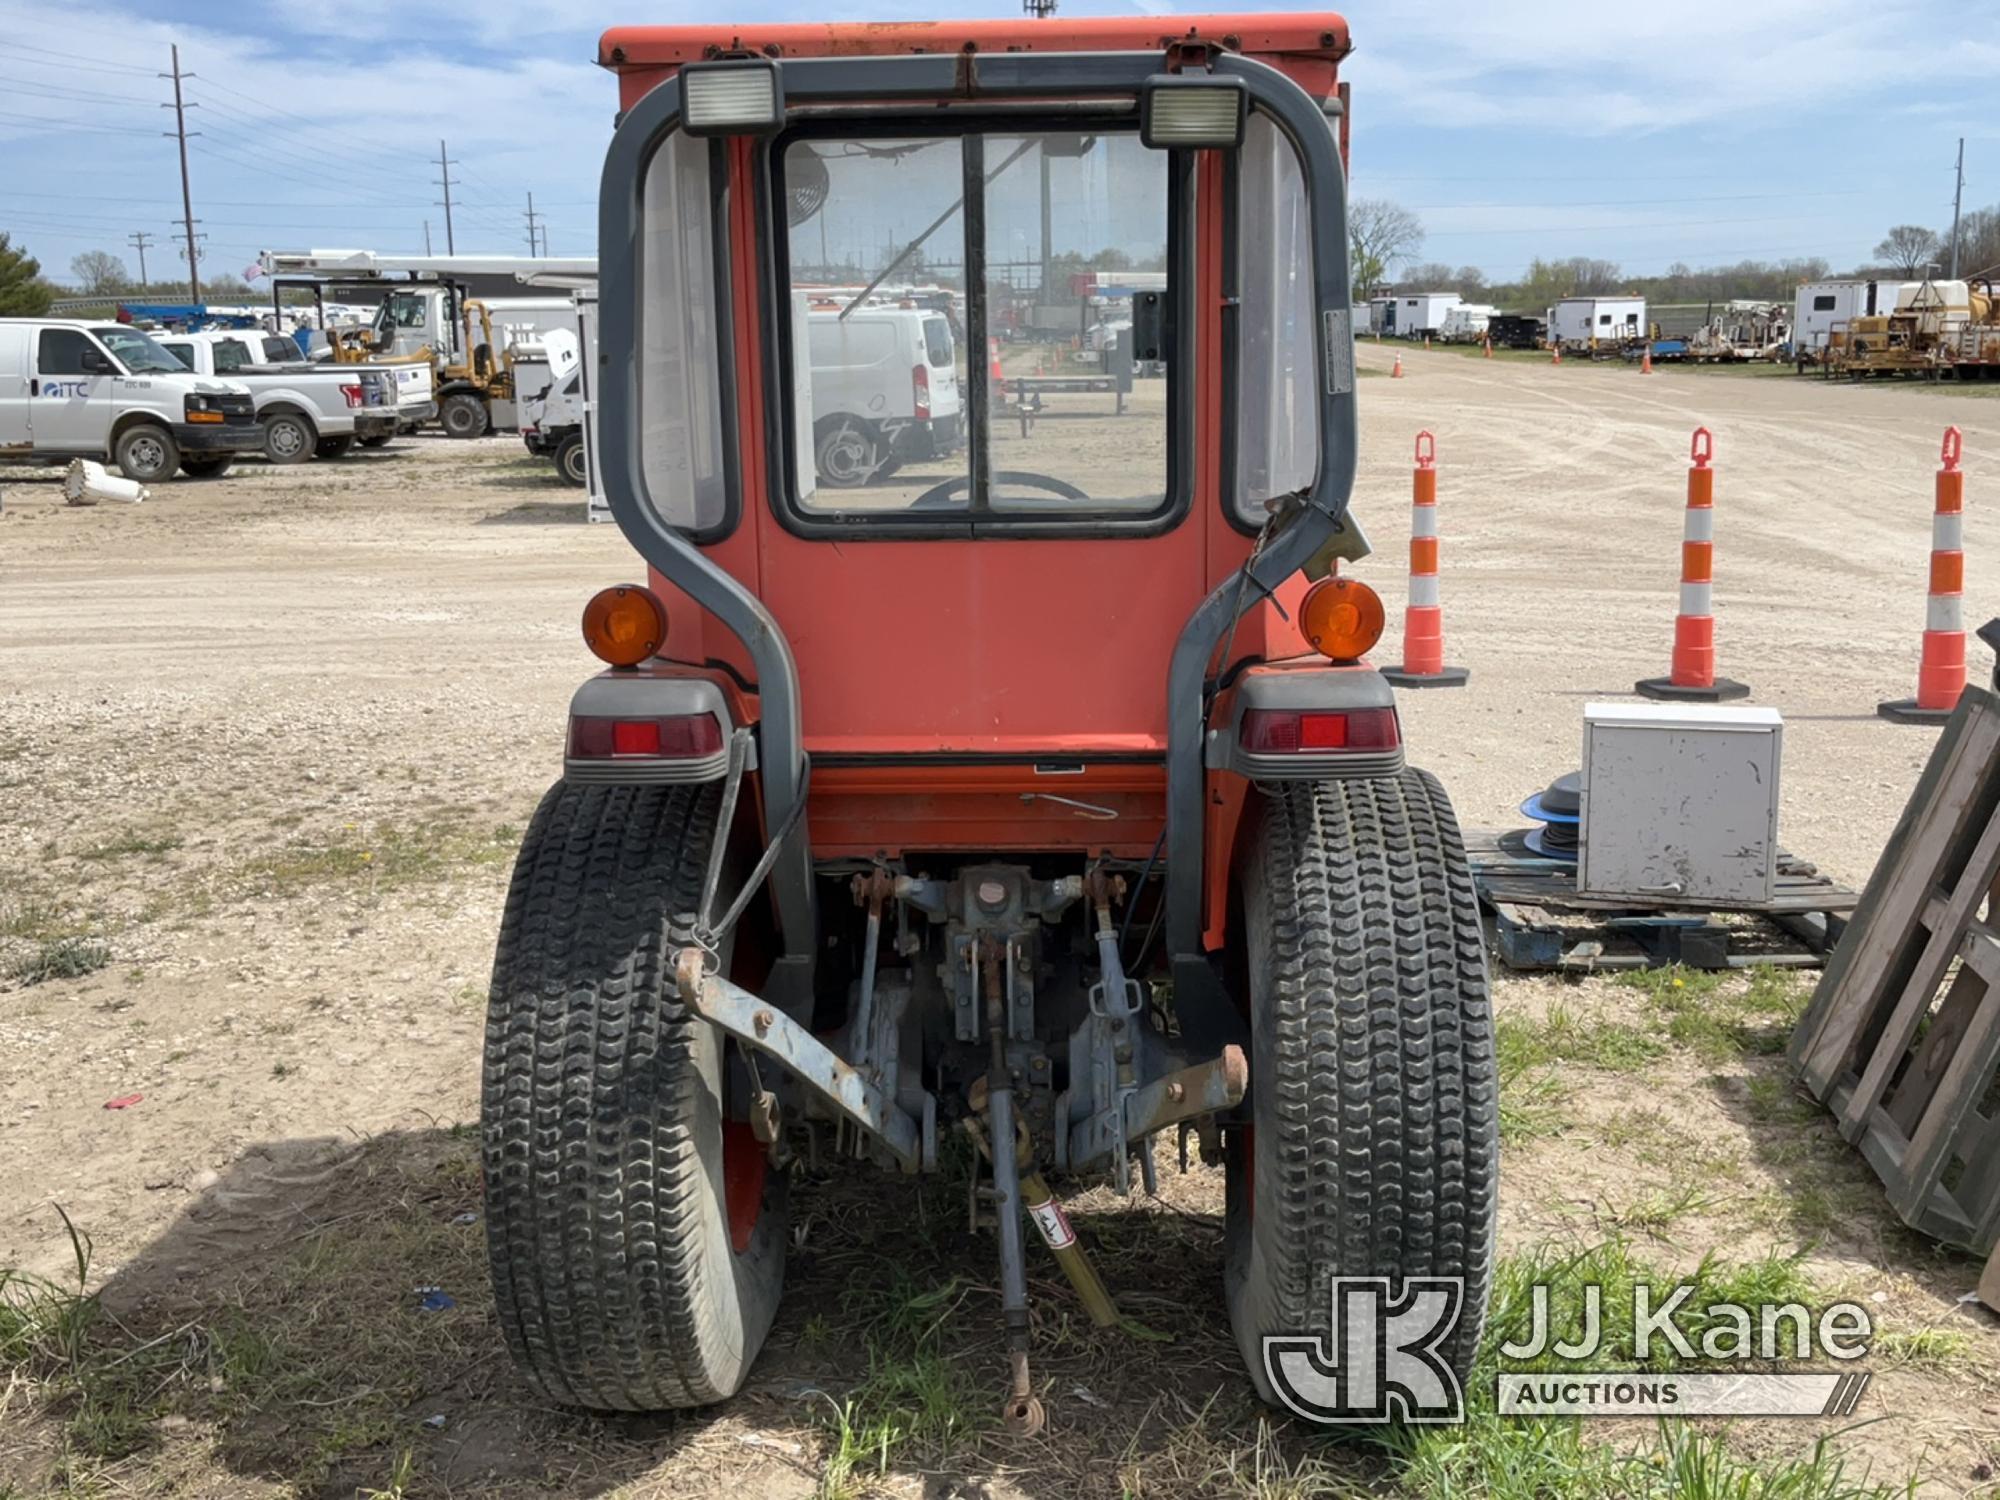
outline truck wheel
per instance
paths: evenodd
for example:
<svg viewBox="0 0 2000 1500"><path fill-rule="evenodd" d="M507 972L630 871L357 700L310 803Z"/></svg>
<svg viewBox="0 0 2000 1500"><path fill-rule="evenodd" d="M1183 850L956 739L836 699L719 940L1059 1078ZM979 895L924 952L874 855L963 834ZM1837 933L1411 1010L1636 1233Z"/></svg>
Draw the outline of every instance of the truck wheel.
<svg viewBox="0 0 2000 1500"><path fill-rule="evenodd" d="M367 449L378 449L384 447L391 441L393 434L375 434L359 439L360 446Z"/></svg>
<svg viewBox="0 0 2000 1500"><path fill-rule="evenodd" d="M1498 1087L1480 914L1454 814L1440 784L1428 773L1411 768L1392 778L1291 784L1256 798L1244 877L1239 980L1247 989L1252 1029L1252 1128L1230 1132L1226 1196L1226 1291L1233 1332L1261 1396L1274 1400L1261 1349L1266 1334L1329 1336L1330 1277L1441 1277L1462 1279L1464 1293L1457 1327L1435 1347L1464 1383L1478 1347L1486 1309L1495 1233Z"/></svg>
<svg viewBox="0 0 2000 1500"><path fill-rule="evenodd" d="M558 473L569 484L583 487L587 482L586 454L581 433L572 433L563 437L558 443L553 456L553 460Z"/></svg>
<svg viewBox="0 0 2000 1500"><path fill-rule="evenodd" d="M217 478L226 473L232 466L233 454L200 458L184 457L180 463L180 472L188 478L202 480Z"/></svg>
<svg viewBox="0 0 2000 1500"><path fill-rule="evenodd" d="M321 460L329 460L342 458L352 451L356 441L354 434L347 434L319 439L314 448L314 457Z"/></svg>
<svg viewBox="0 0 2000 1500"><path fill-rule="evenodd" d="M452 438L467 439L484 436L489 429L489 416L484 402L476 395L469 392L458 392L445 397L440 407L439 420L444 432Z"/></svg>
<svg viewBox="0 0 2000 1500"><path fill-rule="evenodd" d="M317 440L312 424L304 417L292 412L277 412L266 416L262 423L264 431L264 455L271 464L286 465L300 463L313 456Z"/></svg>
<svg viewBox="0 0 2000 1500"><path fill-rule="evenodd" d="M672 985L671 959L690 931L714 831L720 786L579 787L559 782L541 802L515 865L494 966L484 1054L482 1133L489 1260L500 1323L513 1356L538 1390L559 1403L599 1410L641 1411L708 1405L736 1392L761 1347L780 1297L787 1233L784 1173L765 1171L766 1157L747 1124L726 1118L727 1073L723 1034L688 1014Z"/></svg>
<svg viewBox="0 0 2000 1500"><path fill-rule="evenodd" d="M876 476L884 456L881 442L872 424L856 418L841 416L825 419L816 430L815 463L820 481L835 489L860 487Z"/></svg>
<svg viewBox="0 0 2000 1500"><path fill-rule="evenodd" d="M141 423L126 429L117 439L113 451L113 462L128 479L144 484L163 482L174 474L180 463L180 453L175 439L165 428L147 423Z"/></svg>

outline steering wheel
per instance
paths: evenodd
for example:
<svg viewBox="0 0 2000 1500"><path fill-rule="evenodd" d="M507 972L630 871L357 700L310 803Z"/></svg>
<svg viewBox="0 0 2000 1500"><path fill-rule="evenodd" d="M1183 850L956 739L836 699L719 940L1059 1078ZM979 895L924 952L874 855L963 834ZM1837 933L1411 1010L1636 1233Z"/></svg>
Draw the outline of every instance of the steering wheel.
<svg viewBox="0 0 2000 1500"><path fill-rule="evenodd" d="M1064 500L1087 501L1090 497L1080 489L1055 477L1029 471L1000 470L990 473L991 484L1021 485L1047 491ZM938 508L959 491L970 491L970 475L960 475L942 482L923 492L912 503L911 509Z"/></svg>

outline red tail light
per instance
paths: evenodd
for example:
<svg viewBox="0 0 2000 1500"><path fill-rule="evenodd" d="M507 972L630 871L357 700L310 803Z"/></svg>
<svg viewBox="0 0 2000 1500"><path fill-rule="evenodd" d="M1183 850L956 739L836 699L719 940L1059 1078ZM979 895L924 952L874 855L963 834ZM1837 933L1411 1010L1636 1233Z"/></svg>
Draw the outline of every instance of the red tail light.
<svg viewBox="0 0 2000 1500"><path fill-rule="evenodd" d="M340 389L349 408L361 408L364 404L364 388L359 384L343 385Z"/></svg>
<svg viewBox="0 0 2000 1500"><path fill-rule="evenodd" d="M1396 712L1392 707L1343 711L1246 710L1239 735L1243 750L1266 754L1333 752L1365 753L1399 748L1400 730Z"/></svg>
<svg viewBox="0 0 2000 1500"><path fill-rule="evenodd" d="M927 366L918 364L913 367L913 396L914 414L917 420L928 421L931 417L930 386Z"/></svg>
<svg viewBox="0 0 2000 1500"><path fill-rule="evenodd" d="M576 716L570 720L569 756L576 759L607 759L617 757L641 757L655 759L698 759L719 753L724 746L721 726L713 714L690 715L628 719L594 716Z"/></svg>

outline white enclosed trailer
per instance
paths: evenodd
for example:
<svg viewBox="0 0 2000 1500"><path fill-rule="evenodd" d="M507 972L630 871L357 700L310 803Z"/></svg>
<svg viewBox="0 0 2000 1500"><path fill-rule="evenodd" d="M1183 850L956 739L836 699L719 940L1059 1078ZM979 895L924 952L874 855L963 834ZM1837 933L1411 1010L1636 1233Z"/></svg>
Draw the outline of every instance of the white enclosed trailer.
<svg viewBox="0 0 2000 1500"><path fill-rule="evenodd" d="M1797 290L1793 322L1794 357L1803 362L1825 352L1835 325L1843 325L1858 317L1886 315L1897 309L1900 298L1923 284L1915 281L1856 278L1838 278L1802 283Z"/></svg>
<svg viewBox="0 0 2000 1500"><path fill-rule="evenodd" d="M1581 296L1562 299L1548 309L1548 341L1553 345L1572 347L1614 346L1647 336L1647 305L1644 297L1624 296Z"/></svg>
<svg viewBox="0 0 2000 1500"><path fill-rule="evenodd" d="M1450 291L1403 292L1390 299L1379 331L1388 336L1397 336L1412 339L1440 333L1451 310L1462 303L1458 293Z"/></svg>

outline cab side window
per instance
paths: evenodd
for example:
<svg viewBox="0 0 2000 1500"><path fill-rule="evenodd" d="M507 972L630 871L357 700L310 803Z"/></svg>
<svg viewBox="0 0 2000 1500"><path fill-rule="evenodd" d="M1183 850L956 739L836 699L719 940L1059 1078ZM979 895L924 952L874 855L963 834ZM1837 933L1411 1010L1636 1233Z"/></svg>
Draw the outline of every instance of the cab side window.
<svg viewBox="0 0 2000 1500"><path fill-rule="evenodd" d="M183 365L192 370L194 366L194 361L192 355L192 345L187 343L162 343L161 347L180 361Z"/></svg>
<svg viewBox="0 0 2000 1500"><path fill-rule="evenodd" d="M45 329L39 333L37 357L38 373L42 376L75 376L99 373L85 368L85 354L94 350L94 345L81 331L73 329Z"/></svg>
<svg viewBox="0 0 2000 1500"><path fill-rule="evenodd" d="M221 340L212 345L215 373L221 374L239 370L249 363L243 344L235 340Z"/></svg>

